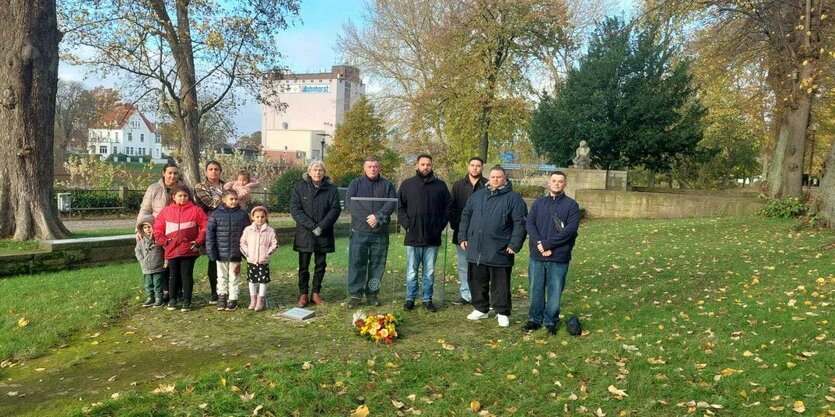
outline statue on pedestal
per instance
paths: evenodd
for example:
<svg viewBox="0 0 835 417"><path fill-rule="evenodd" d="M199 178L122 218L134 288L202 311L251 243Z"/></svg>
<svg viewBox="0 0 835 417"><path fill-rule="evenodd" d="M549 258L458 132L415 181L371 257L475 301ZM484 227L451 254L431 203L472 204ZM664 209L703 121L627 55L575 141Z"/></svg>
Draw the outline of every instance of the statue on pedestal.
<svg viewBox="0 0 835 417"><path fill-rule="evenodd" d="M583 169L591 169L590 149L588 146L586 141L582 140L576 150L575 155L573 162L572 168Z"/></svg>

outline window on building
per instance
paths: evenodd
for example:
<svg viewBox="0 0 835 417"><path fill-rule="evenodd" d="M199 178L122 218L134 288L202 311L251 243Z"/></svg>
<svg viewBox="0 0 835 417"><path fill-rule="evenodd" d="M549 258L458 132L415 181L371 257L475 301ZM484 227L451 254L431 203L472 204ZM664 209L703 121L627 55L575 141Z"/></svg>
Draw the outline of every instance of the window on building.
<svg viewBox="0 0 835 417"><path fill-rule="evenodd" d="M114 145L112 152L114 154L118 153L118 149L117 151L118 148L115 146Z"/></svg>
<svg viewBox="0 0 835 417"><path fill-rule="evenodd" d="M286 130L290 127L289 126L288 122L282 122L282 127L285 131Z"/></svg>
<svg viewBox="0 0 835 417"><path fill-rule="evenodd" d="M144 156L145 154L145 148L139 148L139 154L140 156Z"/></svg>
<svg viewBox="0 0 835 417"><path fill-rule="evenodd" d="M132 134L133 133L129 132L127 134L127 140L128 142L132 141Z"/></svg>
<svg viewBox="0 0 835 417"><path fill-rule="evenodd" d="M155 136L155 143L161 143L161 135L158 133L156 133Z"/></svg>
<svg viewBox="0 0 835 417"><path fill-rule="evenodd" d="M114 132L114 139L117 143L119 140L119 134L118 132Z"/></svg>
<svg viewBox="0 0 835 417"><path fill-rule="evenodd" d="M107 154L107 146L100 146L99 148L99 152L102 156L103 155Z"/></svg>
<svg viewBox="0 0 835 417"><path fill-rule="evenodd" d="M141 133L140 136L140 142L143 142L144 144L144 133Z"/></svg>

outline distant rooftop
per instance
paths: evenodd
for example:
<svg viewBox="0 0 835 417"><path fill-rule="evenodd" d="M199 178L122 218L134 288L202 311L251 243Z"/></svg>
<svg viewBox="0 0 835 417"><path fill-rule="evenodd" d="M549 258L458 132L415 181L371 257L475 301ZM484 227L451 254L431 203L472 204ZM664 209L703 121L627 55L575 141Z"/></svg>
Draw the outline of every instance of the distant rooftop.
<svg viewBox="0 0 835 417"><path fill-rule="evenodd" d="M266 74L265 78L269 80L306 80L343 79L347 81L360 83L361 82L359 69L353 66L347 65L337 65L332 67L331 72L317 73L303 73L281 72L274 72Z"/></svg>

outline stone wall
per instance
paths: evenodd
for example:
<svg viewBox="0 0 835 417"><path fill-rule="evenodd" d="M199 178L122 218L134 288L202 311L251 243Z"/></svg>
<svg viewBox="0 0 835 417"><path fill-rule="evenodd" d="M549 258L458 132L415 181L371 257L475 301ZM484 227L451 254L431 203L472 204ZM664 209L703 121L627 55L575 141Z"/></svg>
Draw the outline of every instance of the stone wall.
<svg viewBox="0 0 835 417"><path fill-rule="evenodd" d="M766 203L762 200L752 197L732 195L695 192L691 193L667 193L599 190L578 190L576 200L585 211L587 218L674 218L697 217L713 217L739 215L749 215L754 213Z"/></svg>
<svg viewBox="0 0 835 417"><path fill-rule="evenodd" d="M62 270L120 262L135 261L134 253L135 243L134 235L113 236L73 239L53 240L41 242L39 250L6 254L0 254L0 277ZM280 245L292 245L295 233L295 227L282 227L276 229L277 239ZM335 233L337 237L347 237L351 226L348 222L341 221L335 225ZM398 231L394 224L389 227L392 233Z"/></svg>
<svg viewBox="0 0 835 417"><path fill-rule="evenodd" d="M588 189L597 190L626 190L627 180L627 171L611 171L591 169L584 169L564 168L559 170L564 171L568 178L565 193L570 197L575 198L577 190L584 190ZM529 185L546 186L549 179L549 175L541 175L524 178L519 182L523 185Z"/></svg>

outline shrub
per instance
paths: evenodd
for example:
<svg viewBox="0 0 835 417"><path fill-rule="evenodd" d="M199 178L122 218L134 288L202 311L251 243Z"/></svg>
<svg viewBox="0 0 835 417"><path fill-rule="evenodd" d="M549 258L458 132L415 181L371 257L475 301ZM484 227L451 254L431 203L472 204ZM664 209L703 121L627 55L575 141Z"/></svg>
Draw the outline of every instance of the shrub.
<svg viewBox="0 0 835 417"><path fill-rule="evenodd" d="M797 197L787 197L789 198L777 199L770 199L764 207L757 211L757 214L764 217L779 218L789 219L790 218L797 218L806 214L808 210L807 205L799 200Z"/></svg>
<svg viewBox="0 0 835 417"><path fill-rule="evenodd" d="M101 191L94 191L76 190L72 192L72 199L71 206L75 208L87 208L110 207L119 207L123 205L119 197L115 192ZM141 200L142 196L140 196L140 204Z"/></svg>
<svg viewBox="0 0 835 417"><path fill-rule="evenodd" d="M144 193L140 191L129 191L126 196L122 204L125 207L129 210L134 211L138 211L141 205L144 195Z"/></svg>
<svg viewBox="0 0 835 417"><path fill-rule="evenodd" d="M304 171L297 169L290 169L278 177L270 186L270 195L269 208L272 212L289 213L289 205L295 183L301 180Z"/></svg>
<svg viewBox="0 0 835 417"><path fill-rule="evenodd" d="M524 198L537 198L541 197L545 195L545 187L537 185L517 185L513 184L513 190L520 194Z"/></svg>

